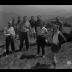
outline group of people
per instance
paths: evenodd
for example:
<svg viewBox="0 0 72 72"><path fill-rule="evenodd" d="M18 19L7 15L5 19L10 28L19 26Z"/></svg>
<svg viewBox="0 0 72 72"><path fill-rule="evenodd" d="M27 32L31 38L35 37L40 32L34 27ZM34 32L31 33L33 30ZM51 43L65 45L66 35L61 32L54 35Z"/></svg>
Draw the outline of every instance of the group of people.
<svg viewBox="0 0 72 72"><path fill-rule="evenodd" d="M40 47L42 50L42 56L44 59L45 55L45 48L46 40L48 32L48 30L44 24L43 23L40 17L41 16L37 16L37 20L35 22L34 17L35 16L31 16L31 17L30 21L27 16L24 16L22 21L21 21L19 16L18 19L18 20L16 24L14 24L14 20L12 17L8 22L8 27L6 27L4 31L4 35L6 36L6 55L10 54L9 53L9 46L11 42L12 53L13 52L15 52L15 45L14 40L17 36L18 34L19 36L20 43L19 47L19 51L22 51L23 47L23 43L25 39L26 51L28 51L29 47L29 40L28 35L29 31L32 31L34 38L36 38L37 50L37 55L35 56L39 56L40 52ZM64 36L61 30L62 30L62 26L63 25L59 24L54 26L56 27L52 29L52 43L50 43L52 54L53 58L52 56L52 62L55 67L57 60L56 59L56 55L59 51L61 48L61 44L65 42L63 41L67 41L66 37ZM59 21L58 23L60 23Z"/></svg>

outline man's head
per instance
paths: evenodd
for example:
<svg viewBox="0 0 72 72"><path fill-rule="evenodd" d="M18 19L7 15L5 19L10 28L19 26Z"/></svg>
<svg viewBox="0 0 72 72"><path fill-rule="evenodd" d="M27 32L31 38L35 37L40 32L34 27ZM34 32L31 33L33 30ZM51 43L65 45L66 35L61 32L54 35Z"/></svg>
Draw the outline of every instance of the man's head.
<svg viewBox="0 0 72 72"><path fill-rule="evenodd" d="M56 20L59 20L59 16L56 16Z"/></svg>
<svg viewBox="0 0 72 72"><path fill-rule="evenodd" d="M17 18L17 23L19 24L21 21L21 19L19 15Z"/></svg>
<svg viewBox="0 0 72 72"><path fill-rule="evenodd" d="M40 20L41 18L40 14L38 17L37 15L37 20Z"/></svg>
<svg viewBox="0 0 72 72"><path fill-rule="evenodd" d="M34 16L31 16L31 20L34 20Z"/></svg>
<svg viewBox="0 0 72 72"><path fill-rule="evenodd" d="M23 20L26 21L28 20L28 17L27 16L23 16Z"/></svg>

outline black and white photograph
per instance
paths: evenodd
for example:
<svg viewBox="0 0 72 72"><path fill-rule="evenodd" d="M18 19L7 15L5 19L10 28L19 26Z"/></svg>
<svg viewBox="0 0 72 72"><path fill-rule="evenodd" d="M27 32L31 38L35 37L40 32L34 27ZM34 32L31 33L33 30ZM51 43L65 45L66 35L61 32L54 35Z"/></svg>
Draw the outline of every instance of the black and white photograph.
<svg viewBox="0 0 72 72"><path fill-rule="evenodd" d="M72 69L72 35L72 5L0 5L0 69Z"/></svg>

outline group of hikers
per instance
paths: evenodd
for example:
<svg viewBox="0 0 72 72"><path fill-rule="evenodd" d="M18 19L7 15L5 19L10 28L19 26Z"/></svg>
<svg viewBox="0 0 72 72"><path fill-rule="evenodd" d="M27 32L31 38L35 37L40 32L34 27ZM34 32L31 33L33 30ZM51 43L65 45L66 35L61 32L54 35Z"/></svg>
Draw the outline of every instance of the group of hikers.
<svg viewBox="0 0 72 72"><path fill-rule="evenodd" d="M19 36L20 43L19 47L19 51L22 51L23 47L23 43L25 39L26 51L28 51L30 46L29 43L29 39L28 35L31 30L32 34L32 36L33 36L35 40L36 38L37 50L37 55L35 56L39 56L40 52L40 47L42 50L42 57L45 58L45 46L47 42L49 48L49 45L51 47L52 57L52 63L55 67L57 62L56 55L59 51L61 49L61 45L66 42L67 42L67 37L70 36L66 33L62 31L63 26L62 21L61 23L57 17L56 19L57 23L58 24L54 25L55 26L51 28L52 36L51 37L52 39L50 44L48 40L47 41L48 31L49 33L47 26L43 24L45 22L42 22L41 17L42 16L37 16L37 20L34 19L34 15L33 17L32 15L30 21L27 16L24 16L22 22L19 16L18 19L18 20L16 24L14 23L15 19L14 18L10 18L8 22L8 26L6 28L5 26L4 34L6 37L6 55L8 55L10 51L9 50L9 46L11 42L11 46L12 52L15 52L15 44L14 39L18 37L16 36Z"/></svg>

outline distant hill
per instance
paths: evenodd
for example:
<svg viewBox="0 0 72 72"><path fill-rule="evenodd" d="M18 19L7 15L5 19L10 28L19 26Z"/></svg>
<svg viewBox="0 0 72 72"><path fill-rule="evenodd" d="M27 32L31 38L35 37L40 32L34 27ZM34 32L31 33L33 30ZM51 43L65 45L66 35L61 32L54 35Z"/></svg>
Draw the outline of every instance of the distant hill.
<svg viewBox="0 0 72 72"><path fill-rule="evenodd" d="M62 22L63 21L68 24L72 26L72 16L67 17L63 17L59 16L59 18ZM44 23L48 23L50 21L56 20L55 19L56 16L42 16L42 20L46 22Z"/></svg>
<svg viewBox="0 0 72 72"><path fill-rule="evenodd" d="M65 20L68 24L72 25L72 16L69 17L65 19L67 20Z"/></svg>

